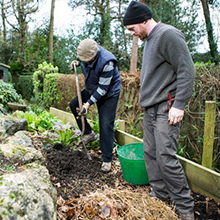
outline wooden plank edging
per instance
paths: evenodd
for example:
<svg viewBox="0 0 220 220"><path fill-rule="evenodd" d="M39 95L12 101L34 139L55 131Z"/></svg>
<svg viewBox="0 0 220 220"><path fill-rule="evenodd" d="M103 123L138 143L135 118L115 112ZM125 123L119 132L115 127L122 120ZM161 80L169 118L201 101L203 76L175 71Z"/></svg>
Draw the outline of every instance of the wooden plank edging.
<svg viewBox="0 0 220 220"><path fill-rule="evenodd" d="M74 124L75 126L76 122L75 119L73 115L73 114L67 112L51 107L50 108L50 114L52 114L52 115L57 117L61 119L62 121L66 123L69 122Z"/></svg>
<svg viewBox="0 0 220 220"><path fill-rule="evenodd" d="M207 196L213 198L216 202L220 202L220 174L212 170L205 167L180 156L178 156L179 159L184 169L190 188L195 192L200 193L205 196Z"/></svg>
<svg viewBox="0 0 220 220"><path fill-rule="evenodd" d="M189 185L193 191L212 198L217 202L220 202L220 174L212 170L202 166L196 163L177 155L177 156L181 163L184 169ZM141 143L144 141L143 140L127 133L123 131L117 130L115 133L115 137L117 141L117 142L120 146L132 143ZM66 123L67 122L76 123L74 118L72 114L58 109L52 108L50 108L50 113L54 115L54 116L58 116L61 119Z"/></svg>
<svg viewBox="0 0 220 220"><path fill-rule="evenodd" d="M213 198L215 201L220 202L220 174L212 170L198 164L189 160L178 155L177 156L184 169L188 182L189 185L192 190L193 191L209 197ZM131 143L138 143L143 142L143 140L134 136L131 135L123 131L118 130L115 134L115 137L118 142L119 145L125 145Z"/></svg>

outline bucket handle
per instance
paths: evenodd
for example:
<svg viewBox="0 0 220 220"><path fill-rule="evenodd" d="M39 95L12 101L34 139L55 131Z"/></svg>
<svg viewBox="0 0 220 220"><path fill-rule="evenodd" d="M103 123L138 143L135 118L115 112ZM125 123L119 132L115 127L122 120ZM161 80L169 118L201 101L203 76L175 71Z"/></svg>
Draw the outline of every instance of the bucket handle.
<svg viewBox="0 0 220 220"><path fill-rule="evenodd" d="M116 146L116 150L118 150L121 146L117 144Z"/></svg>

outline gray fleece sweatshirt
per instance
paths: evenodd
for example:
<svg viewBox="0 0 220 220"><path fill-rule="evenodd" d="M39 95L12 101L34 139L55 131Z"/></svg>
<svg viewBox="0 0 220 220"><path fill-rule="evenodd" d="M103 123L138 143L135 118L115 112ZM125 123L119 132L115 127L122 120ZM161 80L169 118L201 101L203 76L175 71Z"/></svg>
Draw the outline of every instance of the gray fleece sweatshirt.
<svg viewBox="0 0 220 220"><path fill-rule="evenodd" d="M167 100L170 92L172 98L176 97L173 106L183 110L192 93L193 84L195 76L195 70L193 62L183 35L180 31L173 27L162 23L158 23L148 36L145 44L143 56L143 60L141 74L141 86L140 91L139 102L141 107L149 107Z"/></svg>

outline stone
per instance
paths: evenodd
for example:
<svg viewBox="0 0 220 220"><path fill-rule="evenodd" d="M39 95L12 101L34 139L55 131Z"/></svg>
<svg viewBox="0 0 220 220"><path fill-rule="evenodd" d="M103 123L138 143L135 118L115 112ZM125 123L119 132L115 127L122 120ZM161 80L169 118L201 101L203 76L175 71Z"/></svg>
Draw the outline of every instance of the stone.
<svg viewBox="0 0 220 220"><path fill-rule="evenodd" d="M42 166L37 163L32 163L24 166L22 172L5 174L0 177L0 220L9 220L13 219L20 220L25 220L29 219L34 220L56 220L57 218L56 204L57 196L57 191L52 185L50 181L50 177L48 172L45 166Z"/></svg>
<svg viewBox="0 0 220 220"><path fill-rule="evenodd" d="M40 151L37 150L37 149L22 145L18 145L10 142L5 144L0 144L0 148L4 156L13 163L24 164L22 165L26 164L34 162L34 161L40 163L38 164L42 164L45 160L45 159Z"/></svg>
<svg viewBox="0 0 220 220"><path fill-rule="evenodd" d="M28 123L26 119L17 119L12 117L6 116L1 116L0 119L0 134L4 136L5 134L9 135L13 135L18 131L23 130L27 130Z"/></svg>

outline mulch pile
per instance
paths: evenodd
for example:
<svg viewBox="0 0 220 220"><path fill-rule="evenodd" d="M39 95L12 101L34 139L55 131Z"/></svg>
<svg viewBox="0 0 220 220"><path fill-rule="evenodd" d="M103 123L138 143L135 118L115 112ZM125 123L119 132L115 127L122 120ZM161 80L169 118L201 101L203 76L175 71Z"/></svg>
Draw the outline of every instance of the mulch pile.
<svg viewBox="0 0 220 220"><path fill-rule="evenodd" d="M146 193L135 190L132 191L127 189L120 190L106 187L106 190L97 190L94 192L90 192L88 195L66 201L62 200L62 198L58 199L58 211L60 219L91 219L131 219L150 219L152 220L157 219L161 219L178 220L178 218L174 211L164 203L155 199L150 198Z"/></svg>

